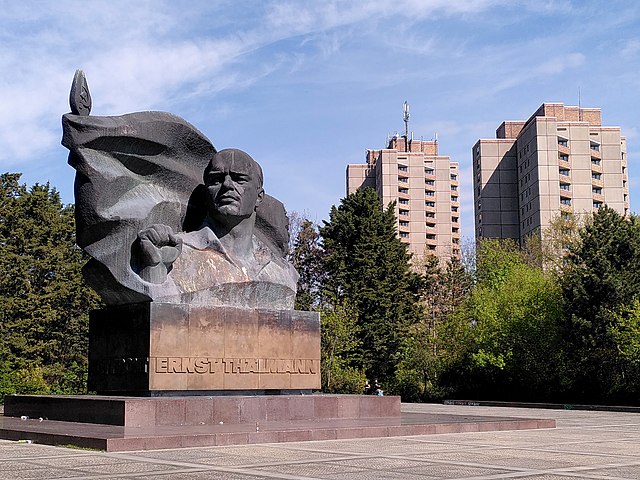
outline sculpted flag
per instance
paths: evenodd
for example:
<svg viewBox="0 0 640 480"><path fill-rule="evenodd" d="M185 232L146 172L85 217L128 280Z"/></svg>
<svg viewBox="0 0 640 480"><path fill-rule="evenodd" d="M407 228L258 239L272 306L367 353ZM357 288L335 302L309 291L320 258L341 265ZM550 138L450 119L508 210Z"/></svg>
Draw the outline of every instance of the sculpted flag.
<svg viewBox="0 0 640 480"><path fill-rule="evenodd" d="M154 224L166 225L176 232L190 232L199 228L205 218L203 172L217 150L198 129L179 117L163 112L141 112L117 116L89 116L90 98L83 73L78 71L71 92L71 113L63 115L63 145L70 150L69 163L76 171L75 185L77 242L92 258L84 268L85 278L109 306L113 305L158 300L176 302L185 301L185 292L170 278L162 283L151 283L143 280L134 269L133 247L140 231ZM266 196L257 209L254 235L261 246L266 246L275 263L286 269L284 259L288 246L288 223L283 204L272 197ZM289 290L291 282L286 282Z"/></svg>

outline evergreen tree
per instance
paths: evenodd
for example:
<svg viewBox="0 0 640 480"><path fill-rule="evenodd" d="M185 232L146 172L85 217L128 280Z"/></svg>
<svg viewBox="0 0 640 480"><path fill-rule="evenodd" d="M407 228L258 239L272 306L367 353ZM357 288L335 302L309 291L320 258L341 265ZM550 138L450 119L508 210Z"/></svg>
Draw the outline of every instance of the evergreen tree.
<svg viewBox="0 0 640 480"><path fill-rule="evenodd" d="M86 370L88 311L98 305L97 295L84 284L80 270L85 260L81 251L75 244L75 227L73 206L62 206L59 193L48 185L35 185L29 189L19 182L20 174L6 174L0 177L0 349L3 361L0 370L2 390L5 394L11 391L81 391L85 388L84 377Z"/></svg>
<svg viewBox="0 0 640 480"><path fill-rule="evenodd" d="M615 401L637 401L637 395L640 391L640 378L637 364L630 362L621 352L619 346L620 339L626 338L633 344L634 322L634 301L640 299L640 220L636 216L626 219L612 209L605 207L600 209L580 233L580 241L571 249L563 274L563 289L565 320L563 336L567 351L568 362L565 376L570 391L576 401L610 402Z"/></svg>
<svg viewBox="0 0 640 480"><path fill-rule="evenodd" d="M381 200L372 188L364 188L344 198L338 207L332 207L329 219L320 230L324 252L324 266L326 277L323 284L323 297L330 302L339 303L345 299L356 309L360 339L362 343L362 365L371 379L387 382L393 377L399 354L399 348L407 326L415 322L420 315L419 298L420 277L411 272L409 265L410 256L405 245L396 236L394 205L383 208Z"/></svg>

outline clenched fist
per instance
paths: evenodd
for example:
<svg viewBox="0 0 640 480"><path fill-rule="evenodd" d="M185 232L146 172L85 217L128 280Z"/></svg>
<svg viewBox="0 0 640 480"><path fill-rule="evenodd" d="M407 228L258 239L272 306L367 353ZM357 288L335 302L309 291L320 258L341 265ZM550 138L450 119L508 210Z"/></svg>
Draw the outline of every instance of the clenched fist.
<svg viewBox="0 0 640 480"><path fill-rule="evenodd" d="M182 239L175 235L172 229L168 226L161 224L154 224L140 231L138 234L136 253L137 258L138 274L145 280L152 283L162 283L165 281L173 263L180 254L182 249Z"/></svg>

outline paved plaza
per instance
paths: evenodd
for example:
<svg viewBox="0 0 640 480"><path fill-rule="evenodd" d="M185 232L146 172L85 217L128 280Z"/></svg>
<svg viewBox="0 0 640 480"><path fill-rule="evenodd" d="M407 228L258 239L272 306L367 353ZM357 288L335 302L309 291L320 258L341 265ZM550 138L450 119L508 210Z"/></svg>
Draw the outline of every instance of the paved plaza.
<svg viewBox="0 0 640 480"><path fill-rule="evenodd" d="M448 434L374 439L338 440L225 447L212 447L120 453L110 453L5 441L0 441L0 478L13 480L28 479L218 479L421 479L461 479L472 480L507 479L565 480L572 479L640 479L640 413L630 413L485 407L405 404L402 411L447 414L499 416L557 419L557 429Z"/></svg>

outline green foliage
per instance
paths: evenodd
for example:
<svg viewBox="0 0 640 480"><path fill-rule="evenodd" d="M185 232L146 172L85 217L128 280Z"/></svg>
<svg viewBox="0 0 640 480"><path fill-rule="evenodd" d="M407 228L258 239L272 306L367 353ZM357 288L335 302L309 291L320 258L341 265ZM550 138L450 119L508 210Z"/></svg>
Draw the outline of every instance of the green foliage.
<svg viewBox="0 0 640 480"><path fill-rule="evenodd" d="M357 312L346 300L341 303L321 310L321 350L322 358L321 363L322 383L323 391L330 393L363 393L366 377L364 371L356 365L361 364L361 342L359 338L359 328L357 320Z"/></svg>
<svg viewBox="0 0 640 480"><path fill-rule="evenodd" d="M419 297L420 277L410 271L409 264L410 256L404 244L396 236L394 205L383 208L381 201L373 189L365 188L344 198L338 207L332 207L329 219L320 230L324 252L324 268L326 277L323 283L323 298L329 302L348 300L358 313L359 337L362 343L362 361L357 367L365 369L369 378L377 378L384 383L393 377L395 366L398 362L402 340L406 328L419 318Z"/></svg>
<svg viewBox="0 0 640 480"><path fill-rule="evenodd" d="M609 327L609 332L621 356L625 359L633 364L640 364L640 302L636 297L630 305L625 305L617 312L613 312L613 321Z"/></svg>
<svg viewBox="0 0 640 480"><path fill-rule="evenodd" d="M0 178L0 348L3 355L2 385L5 393L11 393L12 388L21 392L58 390L59 385L65 385L64 391L79 391L86 388L77 381L61 381L69 375L68 369L75 365L86 371L86 362L88 310L98 305L97 295L83 284L80 269L84 262L81 250L75 245L75 229L73 206L62 206L58 192L48 185L35 185L29 189L19 182L20 174L3 174Z"/></svg>
<svg viewBox="0 0 640 480"><path fill-rule="evenodd" d="M317 225L307 219L301 219L299 227L297 230L291 253L289 259L300 275L297 286L297 291L295 305L296 310L308 311L318 307L320 300L320 288L323 277L322 259L323 255L323 251L320 245L320 236L317 229Z"/></svg>
<svg viewBox="0 0 640 480"><path fill-rule="evenodd" d="M460 335L461 330L451 323L451 315L465 298L471 286L471 277L457 259L451 259L443 269L435 256L428 256L424 258L423 271L425 287L422 294L422 302L424 307L423 316L415 323L409 326L403 342L403 354L396 371L394 384L390 388L391 392L399 394L407 401L431 401L441 399L447 392L441 387L440 377L458 357L460 350L465 347L466 340Z"/></svg>
<svg viewBox="0 0 640 480"><path fill-rule="evenodd" d="M634 216L627 220L612 209L604 207L600 209L580 232L580 243L571 249L563 274L563 288L565 319L563 339L567 348L567 389L572 398L597 402L630 402L635 400L640 389L640 377L637 366L624 353L633 349L633 302L640 297L640 220Z"/></svg>
<svg viewBox="0 0 640 480"><path fill-rule="evenodd" d="M512 243L487 240L478 245L478 261L477 282L469 297L456 313L456 324L466 332L461 337L467 340L467 350L463 353L467 363L467 386L473 386L476 395L495 397L495 391L501 391L504 396L522 399L544 399L556 389L557 372L554 367L560 360L554 356L559 352L559 328L561 316L561 291L555 279L537 266L526 263L526 254Z"/></svg>

